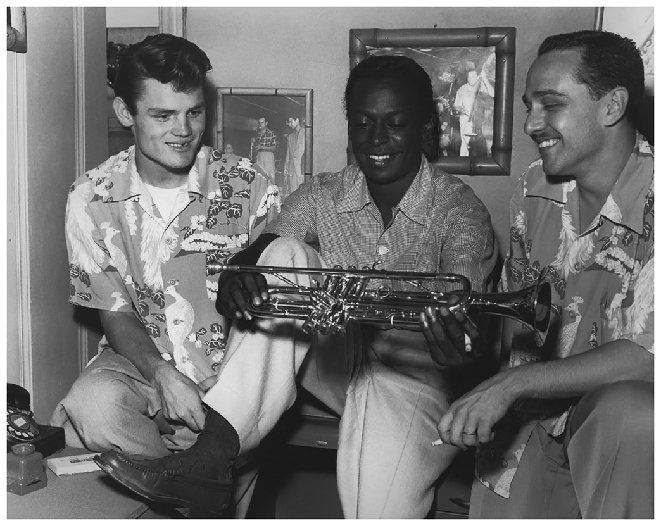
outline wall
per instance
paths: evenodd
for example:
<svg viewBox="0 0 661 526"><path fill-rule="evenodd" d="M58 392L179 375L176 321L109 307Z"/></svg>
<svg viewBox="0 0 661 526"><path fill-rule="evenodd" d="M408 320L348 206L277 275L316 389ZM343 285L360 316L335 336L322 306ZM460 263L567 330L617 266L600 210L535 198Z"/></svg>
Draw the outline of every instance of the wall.
<svg viewBox="0 0 661 526"><path fill-rule="evenodd" d="M446 27L512 26L517 28L512 172L510 176L485 176L465 178L491 211L493 222L501 248L506 244L508 228L508 202L517 177L537 153L531 141L523 132L524 114L521 96L524 90L526 72L543 37L555 33L594 28L595 8L554 7L534 8L525 7L417 8L404 7L316 8L312 7L250 8L230 7L212 8L188 7L187 12L187 37L207 52L214 68L211 77L218 87L269 87L312 88L314 92L313 166L315 172L340 169L346 161L346 125L341 102L345 82L349 72L349 30L353 28L405 28Z"/></svg>
<svg viewBox="0 0 661 526"><path fill-rule="evenodd" d="M99 163L107 154L107 140L99 134L105 133L105 113L103 84L105 75L104 11L98 8L29 8L27 12L28 36L28 51L21 60L25 60L25 85L20 87L25 106L20 125L24 129L23 140L27 140L23 171L8 170L9 189L19 188L25 199L11 205L9 212L22 220L21 238L14 241L26 250L26 257L14 267L9 267L8 281L17 280L18 271L27 275L28 290L8 298L8 310L25 313L20 330L29 334L24 346L8 353L31 356L31 366L25 371L23 384L30 388L37 421L47 422L56 403L66 392L80 371L80 327L74 309L69 303L68 265L64 232L64 214L68 190L78 170ZM19 360L9 359L8 377L17 382L16 366ZM83 80L78 87L75 80L79 77ZM15 347L16 341L7 342Z"/></svg>
<svg viewBox="0 0 661 526"><path fill-rule="evenodd" d="M153 7L106 7L106 27L158 27L159 23L159 8L155 6Z"/></svg>

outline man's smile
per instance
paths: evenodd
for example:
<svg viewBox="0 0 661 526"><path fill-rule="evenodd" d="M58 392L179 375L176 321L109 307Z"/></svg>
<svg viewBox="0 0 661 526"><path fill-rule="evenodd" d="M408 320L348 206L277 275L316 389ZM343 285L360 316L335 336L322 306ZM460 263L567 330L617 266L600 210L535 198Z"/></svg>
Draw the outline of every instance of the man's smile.
<svg viewBox="0 0 661 526"><path fill-rule="evenodd" d="M554 146L560 142L559 139L547 139L539 142L538 141L538 145L539 149L543 149L550 148Z"/></svg>
<svg viewBox="0 0 661 526"><path fill-rule="evenodd" d="M185 151L189 148L192 143L192 141L187 141L189 142L182 143L170 142L166 142L166 144L175 150L180 151Z"/></svg>

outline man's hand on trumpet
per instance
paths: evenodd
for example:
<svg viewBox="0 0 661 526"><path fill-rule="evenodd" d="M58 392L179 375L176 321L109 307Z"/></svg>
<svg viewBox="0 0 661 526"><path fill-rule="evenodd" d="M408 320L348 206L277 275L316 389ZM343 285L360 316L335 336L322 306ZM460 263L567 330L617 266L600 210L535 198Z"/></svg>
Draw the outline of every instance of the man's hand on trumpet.
<svg viewBox="0 0 661 526"><path fill-rule="evenodd" d="M225 270L218 275L218 290L216 302L216 308L220 314L230 319L242 319L251 320L252 318L248 310L250 303L258 305L269 299L268 289L266 279L262 274L251 272L240 272ZM231 259L231 264L255 265L261 254L271 242L279 236L272 234L261 234L252 245L234 255Z"/></svg>
<svg viewBox="0 0 661 526"><path fill-rule="evenodd" d="M219 313L230 319L242 319L251 320L252 317L248 310L250 303L260 306L262 302L269 299L267 283L265 278L262 274L245 272L240 272L225 270L219 275L218 282L218 293L216 303L216 307Z"/></svg>
<svg viewBox="0 0 661 526"><path fill-rule="evenodd" d="M438 307L428 307L420 314L420 323L429 347L432 358L441 366L454 366L472 363L483 354L485 345L476 325L462 310L450 311L451 300L449 304Z"/></svg>

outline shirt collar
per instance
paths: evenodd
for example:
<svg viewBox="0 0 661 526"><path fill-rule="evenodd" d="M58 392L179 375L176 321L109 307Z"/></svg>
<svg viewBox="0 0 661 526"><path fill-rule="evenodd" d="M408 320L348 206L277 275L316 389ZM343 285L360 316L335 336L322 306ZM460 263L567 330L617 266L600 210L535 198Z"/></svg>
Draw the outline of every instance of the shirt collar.
<svg viewBox="0 0 661 526"><path fill-rule="evenodd" d="M622 172L616 181L600 213L604 217L610 221L624 226L639 233L643 233L643 216L644 202L647 196L653 177L654 156L653 149L647 142L642 135L638 134L634 148ZM566 204L567 200L567 193L576 187L571 179L551 183L541 170L542 161L539 159L532 163L531 167L539 166L542 175L527 181L526 197L539 197Z"/></svg>
<svg viewBox="0 0 661 526"><path fill-rule="evenodd" d="M122 201L138 197L146 192L145 185L138 173L135 161L135 146L133 145L126 150L112 157L97 169L90 174L92 179L100 179L95 177L93 172L101 171L103 175L105 190L102 195L103 202ZM211 175L208 169L211 162L220 158L220 154L203 145L198 153L195 161L189 173L186 190L191 193L207 196L209 192Z"/></svg>
<svg viewBox="0 0 661 526"><path fill-rule="evenodd" d="M402 199L394 210L399 210L412 220L422 224L426 224L427 216L427 208L430 192L425 189L431 188L432 171L430 163L423 156L419 171ZM373 201L366 183L366 178L357 164L347 166L344 170L344 178L346 182L343 192L340 196L337 207L339 212L355 212L374 202Z"/></svg>

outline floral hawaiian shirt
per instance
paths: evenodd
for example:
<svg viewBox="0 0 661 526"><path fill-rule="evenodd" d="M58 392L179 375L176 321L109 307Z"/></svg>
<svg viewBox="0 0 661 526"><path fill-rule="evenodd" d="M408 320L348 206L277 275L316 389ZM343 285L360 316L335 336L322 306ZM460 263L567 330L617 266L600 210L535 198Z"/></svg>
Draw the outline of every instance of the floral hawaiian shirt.
<svg viewBox="0 0 661 526"><path fill-rule="evenodd" d="M654 262L653 243L654 208L653 182L654 160L652 148L640 135L634 150L600 212L584 232L578 230L578 195L574 179L550 183L543 171L541 160L533 162L521 178L510 205L510 246L503 270L502 281L504 290L516 290L535 284L540 278L552 283L553 320L545 346L537 349L530 340L530 335L522 333L513 340L510 367L544 359L559 359L598 347L604 343L623 338L629 339L653 353L653 271ZM540 425L552 436L559 437L563 432L569 408L575 400L526 401L516 405L496 430L496 439L478 450L477 472L479 479L497 494L506 497L534 425Z"/></svg>
<svg viewBox="0 0 661 526"><path fill-rule="evenodd" d="M188 181L177 197L175 213L169 222L161 216L137 171L133 145L77 179L71 188L66 211L66 235L70 269L70 303L101 310L134 312L139 318L165 360L172 360L180 371L197 383L216 373L224 357L226 329L225 322L215 309L217 281L208 268L209 263L223 263L232 255L248 246L280 209L278 189L265 177L254 170L247 159L229 161L219 152L203 146L188 176ZM98 349L110 348L104 336Z"/></svg>

